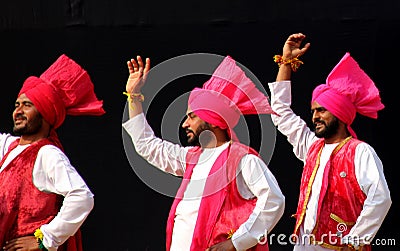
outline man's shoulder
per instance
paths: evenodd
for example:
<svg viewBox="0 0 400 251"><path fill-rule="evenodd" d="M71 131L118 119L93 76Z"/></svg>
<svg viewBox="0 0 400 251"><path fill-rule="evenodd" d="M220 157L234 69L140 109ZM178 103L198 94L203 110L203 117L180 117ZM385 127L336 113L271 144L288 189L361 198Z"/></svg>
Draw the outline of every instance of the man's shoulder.
<svg viewBox="0 0 400 251"><path fill-rule="evenodd" d="M18 136L14 136L8 133L0 133L0 151L2 154L6 154L5 153L11 144L19 138Z"/></svg>
<svg viewBox="0 0 400 251"><path fill-rule="evenodd" d="M254 156L259 156L259 153L255 149L250 146L244 144L240 142L232 142L231 145L231 149L240 153L249 154L256 155Z"/></svg>
<svg viewBox="0 0 400 251"><path fill-rule="evenodd" d="M18 136L15 136L9 133L0 133L0 142L3 143L12 142L19 138Z"/></svg>
<svg viewBox="0 0 400 251"><path fill-rule="evenodd" d="M46 151L48 152L59 153L64 155L64 152L58 147L51 143L47 143L49 144L45 144L40 147L40 151Z"/></svg>

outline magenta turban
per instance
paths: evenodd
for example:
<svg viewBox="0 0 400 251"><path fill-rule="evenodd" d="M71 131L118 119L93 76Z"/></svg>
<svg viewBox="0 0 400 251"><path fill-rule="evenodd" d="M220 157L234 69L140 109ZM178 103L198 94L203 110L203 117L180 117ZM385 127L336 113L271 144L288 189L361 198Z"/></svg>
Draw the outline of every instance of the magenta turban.
<svg viewBox="0 0 400 251"><path fill-rule="evenodd" d="M192 111L203 120L209 123L217 126L223 129L228 129L228 132L232 134L232 130L237 124L241 115L252 114L269 114L274 113L269 104L268 99L261 91L257 89L254 83L247 77L242 69L236 65L236 62L230 56L226 56L214 72L211 78L203 84L203 88L194 88L190 94L188 104Z"/></svg>
<svg viewBox="0 0 400 251"><path fill-rule="evenodd" d="M370 78L359 66L357 62L347 52L337 65L334 68L327 77L326 84L322 84L316 87L312 94L312 102L315 101L325 108L340 120L346 124L348 129L352 136L356 138L356 134L350 126L356 117L356 113L376 119L378 110L383 110L384 106L381 102L379 91L372 80Z"/></svg>

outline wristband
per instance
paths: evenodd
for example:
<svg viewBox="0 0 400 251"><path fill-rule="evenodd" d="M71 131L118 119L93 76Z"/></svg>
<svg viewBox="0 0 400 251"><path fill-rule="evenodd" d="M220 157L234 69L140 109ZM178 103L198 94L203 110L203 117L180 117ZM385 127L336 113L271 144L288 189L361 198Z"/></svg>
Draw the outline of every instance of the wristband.
<svg viewBox="0 0 400 251"><path fill-rule="evenodd" d="M39 246L39 250L40 249L44 251L48 251L44 245L43 244L43 234L39 227L38 229L35 230L34 235L36 238Z"/></svg>
<svg viewBox="0 0 400 251"><path fill-rule="evenodd" d="M296 72L300 66L300 65L304 64L300 59L299 61L298 56L294 58L290 59L285 59L280 55L276 55L272 58L274 58L274 62L276 62L280 68L281 65L285 65L290 64L291 68L293 72Z"/></svg>
<svg viewBox="0 0 400 251"><path fill-rule="evenodd" d="M144 95L141 93L133 93L123 92L123 94L127 96L127 98L129 105L130 109L134 110L134 107L132 105L132 101L134 100L138 100L140 102L144 102Z"/></svg>

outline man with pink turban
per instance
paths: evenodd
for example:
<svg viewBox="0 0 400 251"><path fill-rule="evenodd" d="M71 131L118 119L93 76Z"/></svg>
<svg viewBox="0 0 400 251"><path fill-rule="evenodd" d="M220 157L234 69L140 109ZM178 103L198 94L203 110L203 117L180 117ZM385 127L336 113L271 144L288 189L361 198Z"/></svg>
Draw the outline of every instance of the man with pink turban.
<svg viewBox="0 0 400 251"><path fill-rule="evenodd" d="M64 152L55 130L60 127L67 115L89 115L98 116L105 113L102 107L103 102L98 100L94 92L94 86L87 72L79 65L65 55L61 55L40 77L31 76L25 80L16 100L13 115L14 126L13 130L14 135L4 133L0 134L0 247L6 250L17 250L82 251L82 242L80 228L92 209L94 204L93 195L82 178L70 162Z"/></svg>
<svg viewBox="0 0 400 251"><path fill-rule="evenodd" d="M297 158L304 162L304 166L301 181L294 233L295 245L293 250L313 250L317 251L328 250L371 250L371 242L379 229L391 205L391 197L385 178L382 163L372 147L358 138L351 126L357 113L376 119L378 111L385 107L381 102L379 92L374 83L351 56L348 52L333 69L327 78L326 83L318 86L313 90L311 104L312 122L315 127L314 131L307 127L306 123L291 110L291 83L290 79L293 68L292 62L299 62L298 57L304 54L310 46L309 42L300 48L305 36L301 33L289 35L284 45L277 77L275 82L269 84L271 95L271 106L279 116L272 115L273 122L293 146L293 150Z"/></svg>
<svg viewBox="0 0 400 251"><path fill-rule="evenodd" d="M233 129L237 124L241 114L268 114L272 113L266 96L259 91L254 84L230 56L224 58L211 77L202 87L193 89L188 100L187 117L182 126L186 131L189 143L199 142L197 146L185 147L157 138L145 119L142 108L143 97L140 92L150 68L150 58L144 62L139 55L136 59L128 61L129 76L126 87L129 105L129 120L122 125L130 136L137 152L150 163L163 171L183 178L169 213L166 234L166 251L231 250L268 250L267 236L282 216L284 209L284 197L274 176L255 150L239 142Z"/></svg>

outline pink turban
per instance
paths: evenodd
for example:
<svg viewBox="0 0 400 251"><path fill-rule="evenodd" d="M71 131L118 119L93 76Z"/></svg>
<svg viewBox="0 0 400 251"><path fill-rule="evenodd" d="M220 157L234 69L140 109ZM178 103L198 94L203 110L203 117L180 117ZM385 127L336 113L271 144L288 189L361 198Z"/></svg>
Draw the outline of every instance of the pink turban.
<svg viewBox="0 0 400 251"><path fill-rule="evenodd" d="M353 137L357 137L355 133L350 126L356 117L356 113L376 119L378 111L384 108L384 106L381 102L379 92L374 83L365 72L361 69L356 61L347 52L338 64L334 68L327 77L326 84L322 84L316 87L312 94L312 102L315 101L325 108L340 120L346 124L349 131Z"/></svg>
<svg viewBox="0 0 400 251"><path fill-rule="evenodd" d="M194 88L190 94L188 104L192 111L203 120L209 123L217 126L223 129L228 129L228 131L235 139L232 128L236 126L241 115L250 114L269 114L274 113L269 104L268 99L262 92L258 90L254 84L245 74L241 68L237 66L235 61L227 55L214 72L212 76L208 81L204 83L202 88Z"/></svg>
<svg viewBox="0 0 400 251"><path fill-rule="evenodd" d="M70 115L101 115L105 113L102 107L103 102L98 100L94 92L94 86L87 72L79 65L65 55L61 55L40 77L31 76L26 79L18 95L24 94L29 98L46 121L55 129L61 126L67 114Z"/></svg>

